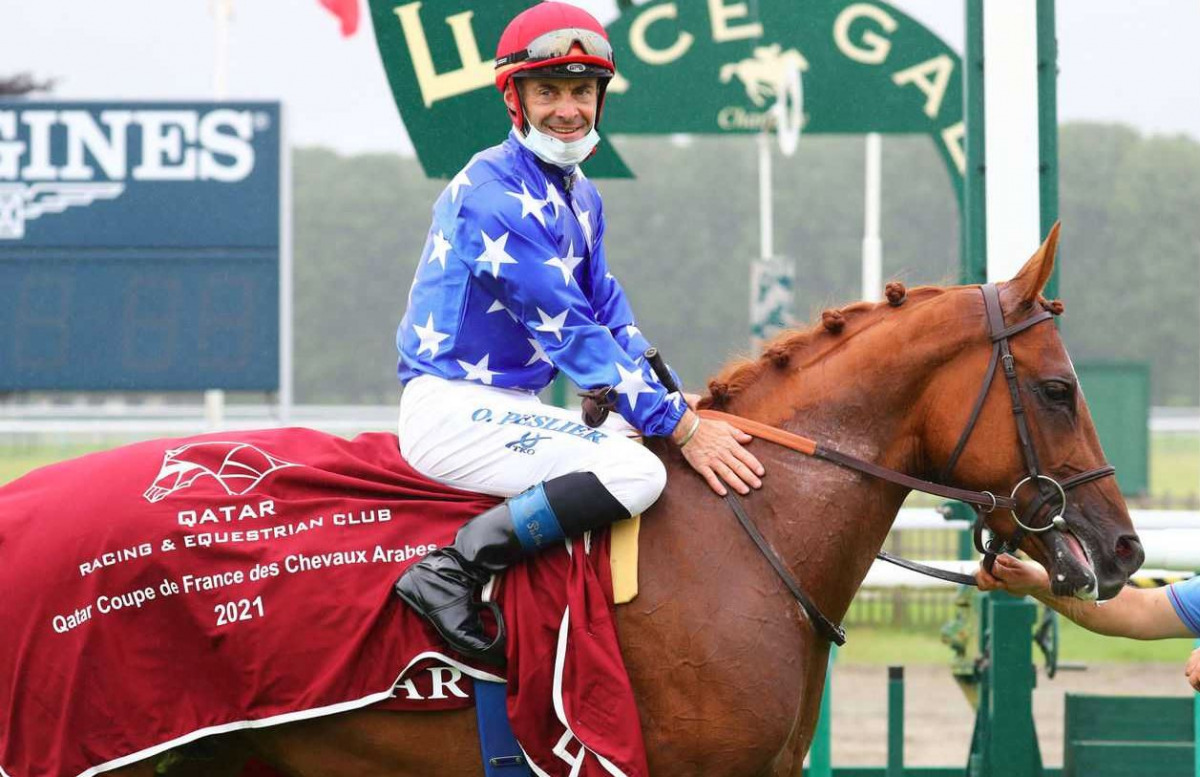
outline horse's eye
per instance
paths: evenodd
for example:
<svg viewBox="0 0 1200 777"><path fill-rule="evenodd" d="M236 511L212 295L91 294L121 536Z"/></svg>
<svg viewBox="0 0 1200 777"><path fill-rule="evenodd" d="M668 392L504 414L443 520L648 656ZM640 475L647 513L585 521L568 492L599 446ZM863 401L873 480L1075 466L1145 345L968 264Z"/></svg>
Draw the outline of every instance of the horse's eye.
<svg viewBox="0 0 1200 777"><path fill-rule="evenodd" d="M1071 399L1073 390L1071 385L1061 381L1045 381L1040 387L1040 391L1047 401L1057 403L1066 403Z"/></svg>

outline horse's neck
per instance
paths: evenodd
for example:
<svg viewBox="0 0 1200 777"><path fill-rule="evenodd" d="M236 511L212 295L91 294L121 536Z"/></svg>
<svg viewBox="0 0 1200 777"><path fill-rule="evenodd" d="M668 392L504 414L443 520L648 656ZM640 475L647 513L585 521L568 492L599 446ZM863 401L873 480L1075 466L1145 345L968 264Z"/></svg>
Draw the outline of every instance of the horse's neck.
<svg viewBox="0 0 1200 777"><path fill-rule="evenodd" d="M888 533L908 491L900 486L829 463L790 453L772 451L767 479L771 500L788 531L773 538L792 572L811 590L828 617L840 620ZM839 451L894 468L898 460L906 458L904 440L890 440L877 429L861 424L855 427L853 415L838 409L815 408L807 417L799 417L790 427Z"/></svg>
<svg viewBox="0 0 1200 777"><path fill-rule="evenodd" d="M778 519L772 523L788 529L771 538L794 574L803 582L829 617L840 619L882 545L908 491L902 487L833 464L778 449L768 453L768 496ZM729 411L775 424L844 453L913 475L921 465L918 430L920 412L916 400L926 383L926 372L900 358L884 356L872 363L870 374L854 374L840 364L843 379L831 378L839 372L827 365L800 370L749 393ZM763 456L765 444L759 444L758 454Z"/></svg>

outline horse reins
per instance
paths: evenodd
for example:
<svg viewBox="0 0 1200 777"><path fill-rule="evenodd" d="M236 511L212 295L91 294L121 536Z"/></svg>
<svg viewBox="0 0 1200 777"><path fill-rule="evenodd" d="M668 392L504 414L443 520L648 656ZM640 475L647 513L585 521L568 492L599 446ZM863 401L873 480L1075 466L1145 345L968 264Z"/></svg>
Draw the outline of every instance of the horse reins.
<svg viewBox="0 0 1200 777"><path fill-rule="evenodd" d="M1115 474L1115 468L1106 464L1059 481L1041 471L1033 445L1008 339L1054 316L1045 309L1018 323L1006 327L996 284L982 285L989 336L993 346L989 365L968 421L939 479L947 481L975 428L998 366L1002 364L1027 473L1006 498L988 491L973 491L917 478L830 448L814 440L739 416L711 410L700 411L703 417L722 420L750 435L807 455L918 491L971 504L977 512L973 532L976 547L984 556L984 567L990 571L997 554L1015 551L1026 534L1068 529L1062 515L1067 506L1066 492L1076 487ZM822 635L840 646L846 641L843 628L829 620L808 597L749 517L736 494L730 490L725 498L740 523ZM998 508L1010 510L1018 527L1006 541L985 543L982 538L985 516ZM881 551L876 557L911 570L960 584L975 585L975 578L908 561ZM1059 511L1043 526L1035 527L1029 524L1056 495L1060 501ZM1019 516L1017 510L1017 493L1028 483L1033 483L1039 494Z"/></svg>

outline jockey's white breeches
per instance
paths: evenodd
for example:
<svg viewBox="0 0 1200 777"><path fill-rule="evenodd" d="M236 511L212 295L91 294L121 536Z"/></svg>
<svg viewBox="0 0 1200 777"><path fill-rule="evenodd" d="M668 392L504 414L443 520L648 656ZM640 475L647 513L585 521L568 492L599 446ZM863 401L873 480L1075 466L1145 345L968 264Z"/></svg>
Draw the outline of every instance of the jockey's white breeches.
<svg viewBox="0 0 1200 777"><path fill-rule="evenodd" d="M544 404L532 393L425 375L409 381L401 398L398 430L401 452L410 465L428 478L462 489L504 497L512 496L548 479L574 472L592 472L617 500L636 516L658 499L666 483L666 471L660 460L630 436L637 432L615 412L598 430L584 426L579 412Z"/></svg>

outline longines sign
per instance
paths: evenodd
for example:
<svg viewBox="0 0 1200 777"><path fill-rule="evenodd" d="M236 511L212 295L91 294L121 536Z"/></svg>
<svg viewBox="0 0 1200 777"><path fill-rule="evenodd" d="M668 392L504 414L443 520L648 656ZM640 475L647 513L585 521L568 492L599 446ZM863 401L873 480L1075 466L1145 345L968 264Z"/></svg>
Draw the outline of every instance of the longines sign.
<svg viewBox="0 0 1200 777"><path fill-rule="evenodd" d="M122 389L155 390L220 388L270 390L278 387L278 314L280 230L280 109L278 103L49 103L0 101L0 332L0 391L51 389Z"/></svg>
<svg viewBox="0 0 1200 777"><path fill-rule="evenodd" d="M931 136L959 190L965 161L960 57L928 30L885 2L846 2L842 0L659 0L625 10L608 28L620 74L611 87L605 115L606 134L747 133L760 131L776 98L777 86L790 70L803 80L803 116L805 133L919 133ZM474 152L501 139L508 121L494 88L492 58L504 24L529 4L520 0L469 3L465 0L370 0L376 36L395 100L428 176L452 177ZM607 154L588 163L589 176L630 174L607 143Z"/></svg>

